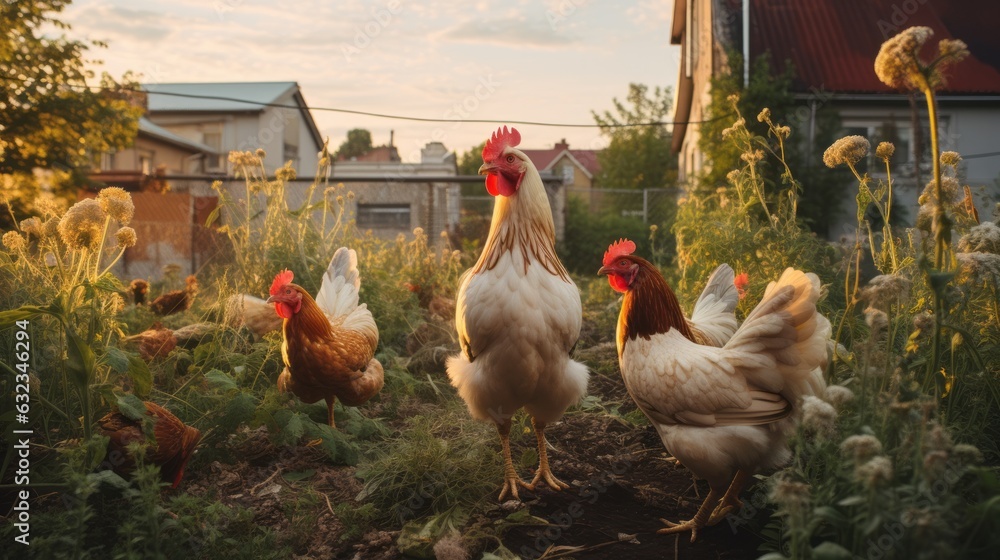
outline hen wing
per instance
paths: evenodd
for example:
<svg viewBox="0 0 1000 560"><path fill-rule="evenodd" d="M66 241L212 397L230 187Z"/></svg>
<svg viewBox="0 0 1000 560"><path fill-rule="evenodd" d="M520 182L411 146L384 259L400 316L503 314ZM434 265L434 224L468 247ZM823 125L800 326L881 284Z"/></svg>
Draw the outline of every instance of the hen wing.
<svg viewBox="0 0 1000 560"><path fill-rule="evenodd" d="M359 302L360 277L357 267L357 253L352 249L341 247L335 253L323 277L320 289L315 299L319 307L327 316L334 327L362 332L374 348L377 344L379 336L377 326L367 305Z"/></svg>

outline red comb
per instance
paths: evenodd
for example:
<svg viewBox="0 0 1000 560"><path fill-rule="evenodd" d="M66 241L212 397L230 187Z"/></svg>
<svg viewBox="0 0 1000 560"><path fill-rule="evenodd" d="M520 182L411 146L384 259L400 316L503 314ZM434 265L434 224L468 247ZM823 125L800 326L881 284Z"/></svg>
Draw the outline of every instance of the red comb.
<svg viewBox="0 0 1000 560"><path fill-rule="evenodd" d="M277 295L280 289L291 282L294 278L293 272L287 269L285 269L276 275L270 289L270 295Z"/></svg>
<svg viewBox="0 0 1000 560"><path fill-rule="evenodd" d="M610 266L619 257L632 254L635 251L636 247L635 243L630 240L623 238L609 246L608 250L604 253L603 266Z"/></svg>
<svg viewBox="0 0 1000 560"><path fill-rule="evenodd" d="M504 126L498 129L486 143L482 152L482 157L485 162L489 163L500 157L506 147L515 147L520 144L521 138L520 133L513 127L509 129Z"/></svg>

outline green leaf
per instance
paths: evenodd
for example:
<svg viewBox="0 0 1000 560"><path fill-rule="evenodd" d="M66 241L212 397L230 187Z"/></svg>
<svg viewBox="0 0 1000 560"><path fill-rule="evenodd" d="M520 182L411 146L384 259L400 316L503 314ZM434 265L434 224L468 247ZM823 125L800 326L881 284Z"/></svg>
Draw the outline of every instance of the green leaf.
<svg viewBox="0 0 1000 560"><path fill-rule="evenodd" d="M67 369L72 375L74 381L80 390L85 390L93 382L96 366L96 357L92 349L76 332L75 328L68 324L64 324L66 333L68 358L66 362Z"/></svg>
<svg viewBox="0 0 1000 560"><path fill-rule="evenodd" d="M522 525L547 525L550 523L547 520L531 515L528 508L524 508L508 515L505 519L506 522Z"/></svg>
<svg viewBox="0 0 1000 560"><path fill-rule="evenodd" d="M220 389L225 391L237 389L238 386L235 380L227 374L217 369L212 369L205 374L206 380L212 385Z"/></svg>
<svg viewBox="0 0 1000 560"><path fill-rule="evenodd" d="M133 383L134 391L141 397L147 397L151 390L153 383L153 376L147 364L138 355L129 353L127 357L128 365L128 374Z"/></svg>
<svg viewBox="0 0 1000 560"><path fill-rule="evenodd" d="M310 437L319 437L321 440L321 448L333 462L346 465L354 465L358 462L359 452L357 447L349 441L345 435L339 431L331 428L328 424L320 424L310 421L306 428Z"/></svg>
<svg viewBox="0 0 1000 560"><path fill-rule="evenodd" d="M756 560L788 560L788 558L782 554L778 552L772 552L761 556Z"/></svg>
<svg viewBox="0 0 1000 560"><path fill-rule="evenodd" d="M316 472L315 469L309 469L304 471L297 471L285 473L282 475L285 480L291 482L295 482L310 478L315 475Z"/></svg>
<svg viewBox="0 0 1000 560"><path fill-rule="evenodd" d="M290 417L288 421L281 429L283 442L291 445L298 441L305 432L305 427L303 421L303 415L296 413Z"/></svg>
<svg viewBox="0 0 1000 560"><path fill-rule="evenodd" d="M840 545L830 541L825 541L813 549L812 554L813 560L852 560L853 557L850 551Z"/></svg>
<svg viewBox="0 0 1000 560"><path fill-rule="evenodd" d="M95 473L91 473L86 476L88 480L98 485L106 484L116 489L123 490L127 489L130 485L128 481L123 478L112 470L103 470Z"/></svg>
<svg viewBox="0 0 1000 560"><path fill-rule="evenodd" d="M109 366L114 373L123 374L128 371L129 361L129 355L124 351L116 347L110 346L105 349L105 352L101 359L101 362Z"/></svg>
<svg viewBox="0 0 1000 560"><path fill-rule="evenodd" d="M128 418L137 421L142 421L146 415L147 410L143 401L133 394L124 394L117 397L117 406L120 412Z"/></svg>

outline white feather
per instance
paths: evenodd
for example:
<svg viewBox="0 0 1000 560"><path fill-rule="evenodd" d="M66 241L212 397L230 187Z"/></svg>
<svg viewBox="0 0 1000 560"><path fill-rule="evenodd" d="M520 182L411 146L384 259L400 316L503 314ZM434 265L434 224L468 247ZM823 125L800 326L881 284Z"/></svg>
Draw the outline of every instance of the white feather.
<svg viewBox="0 0 1000 560"><path fill-rule="evenodd" d="M357 267L357 255L355 250L341 247L334 254L323 276L320 289L315 298L317 304L335 326L363 332L373 344L377 344L379 335L375 321L366 304L359 304L360 276Z"/></svg>
<svg viewBox="0 0 1000 560"><path fill-rule="evenodd" d="M708 338L711 344L718 347L723 346L732 336L735 332L738 324L734 313L738 300L738 293L734 283L734 271L729 265L724 263L718 266L709 278L703 292L696 303L689 322L699 331Z"/></svg>

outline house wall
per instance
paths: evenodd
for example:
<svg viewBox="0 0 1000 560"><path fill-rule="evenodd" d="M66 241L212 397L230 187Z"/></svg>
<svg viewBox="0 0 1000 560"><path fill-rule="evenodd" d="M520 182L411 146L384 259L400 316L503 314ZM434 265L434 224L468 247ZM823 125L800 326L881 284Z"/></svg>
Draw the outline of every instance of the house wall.
<svg viewBox="0 0 1000 560"><path fill-rule="evenodd" d="M691 15L685 20L691 25L685 27L685 35L680 54L690 69L694 85L690 115L688 120L693 123L704 119L710 100L710 85L712 74L726 62L724 48L714 40L713 27L713 11L717 8L712 0L690 0ZM679 168L678 179L681 183L691 181L705 163L702 155L698 148L700 137L700 125L690 123L686 128L685 136L678 155Z"/></svg>
<svg viewBox="0 0 1000 560"><path fill-rule="evenodd" d="M996 130L1000 129L1000 100L994 103L975 104L966 102L939 101L940 149L956 151L963 156L973 156L996 151ZM1000 198L1000 156L964 158L959 165L960 184L970 186L975 204L983 221L990 219L995 204ZM888 101L833 101L844 126L868 123L879 124L891 119L907 127L912 120L908 103ZM892 171L894 207L904 211L903 222L907 225L913 225L919 209L917 199L932 176L931 162L927 158L921 162L919 185L912 164L894 164ZM827 234L830 239L853 235L856 227L856 207L853 201L857 193L857 183L853 181L844 186L844 205L841 215ZM885 178L884 167L874 164L868 172L876 180ZM877 132L868 136L873 150L882 139ZM921 110L919 122L925 126L928 121L926 110ZM816 146L816 158L820 158L826 146ZM930 138L924 137L924 146L929 146Z"/></svg>
<svg viewBox="0 0 1000 560"><path fill-rule="evenodd" d="M132 147L114 153L111 167L101 171L142 171L140 156L150 157L151 163L150 172L155 171L160 165L165 166L166 172L170 174L184 174L201 172L201 158L191 158L194 152L166 143L140 135L135 141Z"/></svg>

